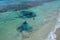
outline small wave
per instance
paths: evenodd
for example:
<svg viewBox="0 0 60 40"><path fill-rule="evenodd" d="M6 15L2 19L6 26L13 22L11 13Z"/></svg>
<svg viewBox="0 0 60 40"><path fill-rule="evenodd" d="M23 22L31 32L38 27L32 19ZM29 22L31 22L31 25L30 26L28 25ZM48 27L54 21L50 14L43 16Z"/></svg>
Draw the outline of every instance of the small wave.
<svg viewBox="0 0 60 40"><path fill-rule="evenodd" d="M55 33L57 28L60 28L60 14L57 19L57 20L54 30L52 31L48 34L48 38L45 40L56 40L56 34Z"/></svg>

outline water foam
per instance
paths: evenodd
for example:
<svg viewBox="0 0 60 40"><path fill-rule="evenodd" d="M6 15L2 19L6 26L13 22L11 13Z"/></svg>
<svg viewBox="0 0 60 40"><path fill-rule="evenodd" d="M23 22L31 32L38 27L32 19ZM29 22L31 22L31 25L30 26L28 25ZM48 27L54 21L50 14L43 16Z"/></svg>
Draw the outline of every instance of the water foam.
<svg viewBox="0 0 60 40"><path fill-rule="evenodd" d="M53 30L48 34L48 38L45 40L56 40L56 34L55 33L57 28L60 28L60 13L59 16L58 16L56 24L54 30Z"/></svg>

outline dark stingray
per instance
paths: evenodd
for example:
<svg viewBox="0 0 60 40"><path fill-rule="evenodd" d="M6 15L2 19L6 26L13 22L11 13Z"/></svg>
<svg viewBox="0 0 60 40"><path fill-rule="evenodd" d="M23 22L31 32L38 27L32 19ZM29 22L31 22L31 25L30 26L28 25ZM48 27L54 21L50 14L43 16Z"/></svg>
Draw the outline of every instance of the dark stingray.
<svg viewBox="0 0 60 40"><path fill-rule="evenodd" d="M36 17L36 14L34 12L28 11L21 11L19 16L15 18L32 18Z"/></svg>
<svg viewBox="0 0 60 40"><path fill-rule="evenodd" d="M25 21L22 25L17 28L17 31L20 32L26 31L27 32L32 32L32 27L28 25L29 24Z"/></svg>

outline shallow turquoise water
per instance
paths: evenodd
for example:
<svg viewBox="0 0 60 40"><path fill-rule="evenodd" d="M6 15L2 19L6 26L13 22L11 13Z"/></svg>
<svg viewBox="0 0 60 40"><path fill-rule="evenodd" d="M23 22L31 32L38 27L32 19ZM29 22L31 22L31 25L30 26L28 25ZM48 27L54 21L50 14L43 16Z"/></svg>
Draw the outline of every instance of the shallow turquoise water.
<svg viewBox="0 0 60 40"><path fill-rule="evenodd" d="M24 21L25 20L21 19L17 18L19 19L14 18L18 16L20 11L7 11L9 12L1 13L0 14L0 40L19 40L17 39L18 35L17 37L18 32L16 30L17 27L21 25ZM43 24L47 21L48 21L49 18L54 14L55 10L58 10L60 6L59 2L60 4L60 1L52 1L54 2L50 2L43 4L45 5L35 7L28 9L27 10L35 12L37 16L35 19L36 20L30 19L26 19L30 26L31 25L33 28L33 30L37 30L40 29Z"/></svg>

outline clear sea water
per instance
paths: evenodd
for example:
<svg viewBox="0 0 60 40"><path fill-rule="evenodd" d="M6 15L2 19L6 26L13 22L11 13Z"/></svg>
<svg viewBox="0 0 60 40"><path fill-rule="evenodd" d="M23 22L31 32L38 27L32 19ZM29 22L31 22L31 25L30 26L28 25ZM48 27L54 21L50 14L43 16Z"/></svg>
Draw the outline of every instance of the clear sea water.
<svg viewBox="0 0 60 40"><path fill-rule="evenodd" d="M9 12L0 13L0 40L18 40L17 37L18 32L17 32L16 28L20 26L24 21L24 20L20 18L16 19L15 16L16 18L19 14L21 10L17 11L7 11ZM40 27L45 24L54 13L55 11L59 9L60 5L60 0L55 0L57 1L48 2L43 4L43 5L35 7L28 9L26 9L26 10L35 12L37 16L35 19L36 20L30 19L26 19L30 26L31 25L32 26L34 31L39 29L43 27ZM21 37L20 36L20 38L21 38Z"/></svg>

